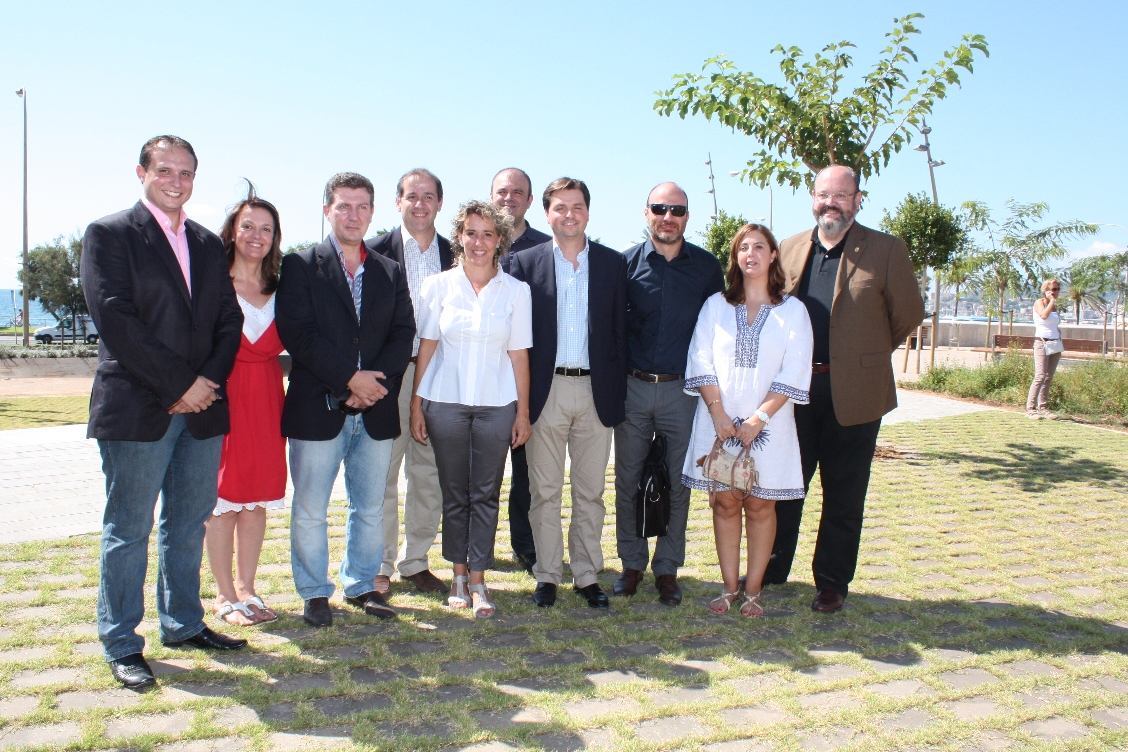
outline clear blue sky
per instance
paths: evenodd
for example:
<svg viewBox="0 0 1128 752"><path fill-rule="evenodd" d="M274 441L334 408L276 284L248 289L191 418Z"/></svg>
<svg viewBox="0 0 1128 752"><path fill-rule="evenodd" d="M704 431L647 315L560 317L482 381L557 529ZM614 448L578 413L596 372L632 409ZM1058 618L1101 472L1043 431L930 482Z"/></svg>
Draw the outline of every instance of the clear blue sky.
<svg viewBox="0 0 1128 752"><path fill-rule="evenodd" d="M1127 171L1124 41L1128 4L1121 2L933 2L872 2L835 6L748 2L575 2L560 6L520 3L180 3L3 3L0 21L0 288L14 285L20 242L21 104L13 91L28 87L30 117L30 237L33 244L82 229L91 220L130 206L140 194L134 168L140 146L149 136L170 131L192 141L202 161L188 215L215 229L240 195L240 177L247 176L281 209L284 244L320 238L320 190L331 173L349 169L370 176L377 188L375 228L397 224L393 203L395 179L408 168L425 165L441 176L448 197L438 225L444 235L459 201L487 195L490 178L498 168L517 164L532 174L536 191L563 173L587 180L592 192L591 234L620 249L641 236L645 195L656 182L675 179L691 194L691 235L702 229L712 211L704 159L712 151L720 207L752 217L767 216L768 196L729 177L758 148L756 142L701 119L664 119L653 112L654 91L666 87L674 73L699 70L704 59L721 52L768 80L779 80L774 44L797 45L811 53L830 41L852 40L860 70L876 57L895 16L920 10L923 33L913 44L924 68L967 32L985 33L992 51L931 118L934 156L947 162L936 174L941 202L951 205L976 197L1001 210L1006 198L1048 201L1054 218L1128 224L1128 201L1107 191ZM872 226L908 192L929 189L924 155L908 150L865 187L871 194L860 220ZM807 196L776 188L774 221L780 237L812 227ZM1112 228L1074 245L1079 254L1125 246L1128 234ZM543 217L534 207L529 216L543 230Z"/></svg>

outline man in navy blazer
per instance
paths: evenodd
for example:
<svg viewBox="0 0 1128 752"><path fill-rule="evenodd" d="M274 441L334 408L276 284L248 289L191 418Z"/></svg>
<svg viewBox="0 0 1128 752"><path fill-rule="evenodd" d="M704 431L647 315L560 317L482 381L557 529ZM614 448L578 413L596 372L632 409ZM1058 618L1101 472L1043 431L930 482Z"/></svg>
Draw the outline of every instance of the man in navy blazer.
<svg viewBox="0 0 1128 752"><path fill-rule="evenodd" d="M400 434L393 445L384 498L384 537L383 560L375 582L375 589L385 595L390 593L390 577L396 570L421 593L444 592L446 585L429 570L428 553L436 538L442 514L442 500L433 447L416 442L410 434L410 405L419 341L416 336L399 396ZM391 231L366 241L367 249L394 261L405 276L412 303L416 311L423 283L426 278L452 268L451 243L436 232L435 221L443 200L442 183L435 174L421 167L406 172L397 183L395 204L403 223ZM404 501L404 536L402 548L399 543L399 474L402 462L407 483Z"/></svg>
<svg viewBox="0 0 1128 752"><path fill-rule="evenodd" d="M333 622L328 600L335 588L328 576L329 557L327 511L333 484L343 462L348 500L345 551L338 571L346 602L378 618L394 618L396 613L373 587L382 559L382 507L393 442L400 429L397 400L402 376L410 358L415 324L406 281L397 263L366 250L363 240L372 218L374 192L370 180L354 173L339 173L326 184L324 212L333 231L320 245L285 257L276 299L276 326L281 339L293 359L282 417L282 433L290 439L290 464L294 487L291 524L291 564L297 590L305 602L304 619L313 626L326 627Z"/></svg>
<svg viewBox="0 0 1128 752"><path fill-rule="evenodd" d="M129 689L152 686L156 679L143 656L144 639L135 632L144 615L144 589L155 502L163 492L158 536L159 564L156 607L160 618L160 639L165 646L229 650L244 647L247 641L228 638L205 627L199 590L205 522L215 508L222 438L230 423L223 389L240 345L243 317L234 292L220 238L187 218L182 206L190 199L198 161L189 142L169 135L152 138L142 148L136 172L143 185L143 198L132 208L91 223L84 234L81 278L88 307L100 334L99 359L91 397L87 437L97 439L107 481L107 498L101 545L101 579L98 602L98 631L114 677Z"/></svg>
<svg viewBox="0 0 1128 752"><path fill-rule="evenodd" d="M572 512L569 533L569 558L576 590L594 608L606 608L610 603L596 581L603 564L601 542L605 508L602 497L614 426L625 418L627 335L627 271L622 254L586 239L590 193L583 181L559 177L545 189L542 199L553 240L520 252L510 259L509 274L529 284L532 291L534 344L530 352L530 416L533 424L527 452L532 500L529 513L537 556L533 571L538 583L532 599L539 607L553 606L563 573L563 538L561 506L566 454L570 455Z"/></svg>

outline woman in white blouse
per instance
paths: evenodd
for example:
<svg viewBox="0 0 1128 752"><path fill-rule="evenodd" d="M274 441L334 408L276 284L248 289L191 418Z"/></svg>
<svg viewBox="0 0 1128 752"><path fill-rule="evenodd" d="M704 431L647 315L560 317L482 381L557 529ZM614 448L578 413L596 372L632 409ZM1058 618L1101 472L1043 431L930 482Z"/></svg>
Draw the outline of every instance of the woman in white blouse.
<svg viewBox="0 0 1128 752"><path fill-rule="evenodd" d="M1034 304L1034 321L1035 325L1034 350L1035 373L1029 392L1026 406L1027 416L1033 419L1051 418L1056 419L1056 415L1048 411L1048 399L1050 386L1055 372L1062 355L1059 325L1060 317L1057 311L1057 302L1060 295L1061 285L1057 279L1047 279L1041 286L1041 297ZM1054 351L1048 353L1047 347Z"/></svg>
<svg viewBox="0 0 1128 752"><path fill-rule="evenodd" d="M459 262L452 269L426 279L422 288L419 316L420 343L411 408L411 428L414 438L424 444L432 439L443 500L442 556L452 563L454 574L448 604L455 608L472 608L475 617L489 618L497 611L485 586L484 573L493 566L500 491L508 449L523 445L530 436L528 348L533 344L530 287L500 270L499 259L509 250L512 218L493 203L472 201L463 204L453 222L452 253Z"/></svg>
<svg viewBox="0 0 1128 752"><path fill-rule="evenodd" d="M780 265L777 242L766 226L748 223L732 239L725 292L710 296L701 310L689 350L685 386L686 393L701 395L681 479L686 487L709 491L723 590L721 596L709 604L714 613L726 613L740 597L740 613L750 618L762 615L761 584L770 556L776 531L775 502L804 498L805 494L793 403L807 404L812 362L812 332L806 308L798 299L783 295L785 279ZM748 446L758 474L758 482L748 494L704 477L702 464L718 437L733 455ZM738 585L743 523L747 526L748 560L743 593Z"/></svg>

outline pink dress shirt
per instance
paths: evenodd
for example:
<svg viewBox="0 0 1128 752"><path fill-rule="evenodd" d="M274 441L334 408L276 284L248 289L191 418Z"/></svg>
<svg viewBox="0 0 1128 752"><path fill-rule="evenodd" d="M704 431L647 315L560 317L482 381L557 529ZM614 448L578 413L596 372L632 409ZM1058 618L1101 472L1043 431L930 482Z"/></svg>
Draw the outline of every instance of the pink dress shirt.
<svg viewBox="0 0 1128 752"><path fill-rule="evenodd" d="M143 196L141 200L161 226L168 240L180 266L190 296L191 294L190 261L189 248L186 235L186 214L182 208L180 212L180 223L179 228L175 233L172 229L172 221L163 211Z"/></svg>

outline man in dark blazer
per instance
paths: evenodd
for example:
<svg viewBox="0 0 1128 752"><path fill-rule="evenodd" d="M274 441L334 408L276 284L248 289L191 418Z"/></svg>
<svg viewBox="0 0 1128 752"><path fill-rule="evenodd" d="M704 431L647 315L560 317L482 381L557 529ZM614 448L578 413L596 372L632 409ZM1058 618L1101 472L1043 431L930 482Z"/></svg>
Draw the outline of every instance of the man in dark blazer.
<svg viewBox="0 0 1128 752"><path fill-rule="evenodd" d="M399 396L400 435L394 442L384 497L384 539L383 560L375 582L377 593L390 594L390 577L396 570L421 593L445 592L446 585L429 570L428 553L436 538L442 514L442 501L433 447L415 441L410 434L410 405L419 341L416 336ZM395 204L403 223L391 231L365 242L369 251L390 259L398 265L406 280L412 304L416 310L424 279L451 268L451 243L436 232L435 220L442 206L443 193L441 180L428 170L417 167L403 175L397 184ZM402 462L407 482L404 500L404 538L402 548L399 543L399 475Z"/></svg>
<svg viewBox="0 0 1128 752"><path fill-rule="evenodd" d="M590 194L583 181L559 177L544 190L542 201L554 240L517 253L510 261L509 274L529 284L532 295L534 344L530 352L530 418L533 422L527 453L532 501L529 514L537 555L534 573L538 583L532 599L539 607L553 606L563 573L563 538L561 507L566 452L571 458L571 520L569 532L569 558L576 590L592 607L606 608L610 603L596 581L603 564L601 541L605 510L603 494L614 426L625 418L627 340L627 266L622 254L586 239Z"/></svg>
<svg viewBox="0 0 1128 752"><path fill-rule="evenodd" d="M158 540L160 554L156 604L160 620L160 639L165 646L229 650L244 647L247 641L228 638L205 627L199 589L205 522L214 509L223 434L230 428L224 385L234 364L244 321L232 286L221 241L216 235L186 217L182 207L190 199L198 160L189 142L174 136L158 136L144 144L136 171L143 184L143 197L133 208L90 223L84 235L81 277L88 308L100 334L99 359L91 397L88 437L97 439L107 481L107 503L103 525L98 613L98 633L115 679L135 690L156 682L142 652L145 640L134 631L143 617L149 539L157 496L163 493Z"/></svg>
<svg viewBox="0 0 1128 752"><path fill-rule="evenodd" d="M313 626L324 627L333 623L328 601L335 588L328 576L329 557L327 511L333 484L343 462L348 500L345 552L338 572L346 602L378 618L394 618L396 614L373 585L382 559L383 536L382 507L393 442L400 430L397 398L416 329L406 281L398 264L366 250L363 240L372 219L374 190L370 180L354 173L339 173L326 185L324 211L332 229L328 238L319 245L284 258L276 301L276 324L280 338L293 359L282 417L282 434L290 439L290 464L294 488L291 525L291 564L297 590L305 602L304 619Z"/></svg>
<svg viewBox="0 0 1128 752"><path fill-rule="evenodd" d="M811 609L828 614L841 608L856 570L869 476L882 416L897 406L891 354L924 317L924 306L907 248L902 240L863 226L854 220L863 200L856 171L838 164L821 170L814 183L812 211L818 225L780 243L780 261L787 280L785 291L804 301L810 316L814 338L810 404L795 406L795 418L806 488L818 468L822 487L822 510L813 562L816 595ZM767 584L786 582L791 567L798 539L803 500L777 504L777 531L773 554L763 581Z"/></svg>

